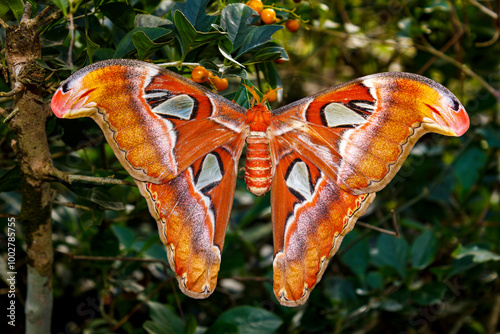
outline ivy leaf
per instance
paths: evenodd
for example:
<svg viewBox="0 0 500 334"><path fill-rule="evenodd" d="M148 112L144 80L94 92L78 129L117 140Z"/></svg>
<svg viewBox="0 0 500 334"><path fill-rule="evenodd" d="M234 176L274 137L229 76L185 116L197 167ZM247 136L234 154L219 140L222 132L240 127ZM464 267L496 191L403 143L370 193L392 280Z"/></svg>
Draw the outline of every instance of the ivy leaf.
<svg viewBox="0 0 500 334"><path fill-rule="evenodd" d="M181 12L183 15L197 31L203 32L207 32L211 29L211 25L216 21L217 16L211 16L206 14L206 8L209 0L188 0L185 2L179 2L174 5L172 11L174 18L174 22L177 11Z"/></svg>

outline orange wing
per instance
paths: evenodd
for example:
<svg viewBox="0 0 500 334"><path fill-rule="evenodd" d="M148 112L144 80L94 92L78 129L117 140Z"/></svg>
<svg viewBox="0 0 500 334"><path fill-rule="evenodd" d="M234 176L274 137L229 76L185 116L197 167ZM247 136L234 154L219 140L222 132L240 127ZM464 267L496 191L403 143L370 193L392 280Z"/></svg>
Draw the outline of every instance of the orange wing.
<svg viewBox="0 0 500 334"><path fill-rule="evenodd" d="M273 264L274 286L274 293L282 305L295 306L302 304L306 301L311 291L321 278L330 258L336 253L344 236L352 230L356 221L366 210L375 197L375 194L352 195L342 190L336 183L332 181L313 164L305 158L294 152L290 152L282 156L280 162L277 166L272 186L271 195L275 256Z"/></svg>
<svg viewBox="0 0 500 334"><path fill-rule="evenodd" d="M281 304L289 306L300 305L306 301L311 290L320 279L329 260L337 251L343 238L353 227L358 217L364 213L378 191L388 184L400 167L417 140L426 132L435 132L446 135L459 136L468 129L469 119L463 107L447 89L431 80L412 74L389 73L369 76L320 93L274 111L270 126L272 159L275 165L275 173L272 185L272 211L275 252L274 267L274 291Z"/></svg>
<svg viewBox="0 0 500 334"><path fill-rule="evenodd" d="M243 108L174 73L151 64L138 61L119 59L99 62L78 71L65 81L53 96L51 106L56 116L64 118L91 117L96 121L103 131L109 144L124 167L134 179L147 182L160 183L170 180L179 174L197 160L214 149L229 142L246 131L244 124L245 116ZM199 140L202 133L203 140Z"/></svg>
<svg viewBox="0 0 500 334"><path fill-rule="evenodd" d="M163 184L155 184L143 182L137 182L142 195L147 199L150 212L157 222L160 238L166 247L169 261L172 268L175 272L181 289L186 295L195 298L207 298L214 290L217 283L217 275L219 270L223 245L233 199L237 170L237 164L244 138L240 137L230 144L220 147L201 158L177 177Z"/></svg>
<svg viewBox="0 0 500 334"><path fill-rule="evenodd" d="M224 237L233 200L238 162L248 132L243 108L176 74L147 63L129 60L111 60L94 64L75 73L62 84L52 99L52 108L57 117L73 118L87 116L93 118L102 129L110 146L124 167L136 181L142 194L147 200L150 212L157 222L160 237L167 250L170 265L176 274L181 290L193 298L206 298L215 289Z"/></svg>
<svg viewBox="0 0 500 334"><path fill-rule="evenodd" d="M275 140L285 147L292 147L318 167L343 189L353 194L359 194L379 191L392 179L416 142L424 134L430 132L453 136L460 136L468 129L469 119L465 109L451 92L434 81L418 75L405 73L383 73L365 77L325 91L274 111L274 116L270 128Z"/></svg>

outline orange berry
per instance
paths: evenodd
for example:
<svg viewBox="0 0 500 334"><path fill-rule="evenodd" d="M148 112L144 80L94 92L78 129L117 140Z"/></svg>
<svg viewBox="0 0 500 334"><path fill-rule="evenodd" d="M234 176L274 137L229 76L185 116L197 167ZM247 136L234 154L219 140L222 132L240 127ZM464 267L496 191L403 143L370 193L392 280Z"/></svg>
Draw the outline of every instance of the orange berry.
<svg viewBox="0 0 500 334"><path fill-rule="evenodd" d="M273 9L269 8L265 8L267 9L263 9L260 14L261 20L266 24L272 24L276 19L276 13Z"/></svg>
<svg viewBox="0 0 500 334"><path fill-rule="evenodd" d="M299 30L300 24L298 20L292 19L293 20L288 20L285 24L286 29L293 33L297 32Z"/></svg>
<svg viewBox="0 0 500 334"><path fill-rule="evenodd" d="M194 81L198 83L203 83L207 81L209 74L208 70L202 66L196 66L192 71L191 76L193 80Z"/></svg>
<svg viewBox="0 0 500 334"><path fill-rule="evenodd" d="M270 89L266 91L265 94L267 96L267 100L270 102L273 102L277 100L277 89Z"/></svg>
<svg viewBox="0 0 500 334"><path fill-rule="evenodd" d="M263 4L261 0L251 0L246 3L247 7L248 6L255 10L256 12L260 14L263 9Z"/></svg>
<svg viewBox="0 0 500 334"><path fill-rule="evenodd" d="M218 91L222 91L228 88L228 82L227 78L220 78L217 76L213 75L209 77L209 80L214 86L217 90Z"/></svg>

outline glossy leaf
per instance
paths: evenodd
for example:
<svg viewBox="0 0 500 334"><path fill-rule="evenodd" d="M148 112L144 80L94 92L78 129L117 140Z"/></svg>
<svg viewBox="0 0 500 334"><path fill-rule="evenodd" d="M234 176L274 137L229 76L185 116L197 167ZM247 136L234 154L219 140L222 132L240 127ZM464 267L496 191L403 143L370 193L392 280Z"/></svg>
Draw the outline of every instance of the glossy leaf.
<svg viewBox="0 0 500 334"><path fill-rule="evenodd" d="M177 11L181 12L187 20L193 27L195 29L200 32L207 32L211 29L211 24L214 23L217 17L215 16L211 16L206 14L206 8L209 0L188 0L184 2L177 2L174 6L172 10L173 15L175 19ZM183 30L183 27L178 27L176 20L176 25L179 30Z"/></svg>
<svg viewBox="0 0 500 334"><path fill-rule="evenodd" d="M221 36L221 33L217 31L209 32L209 33L197 31L193 25L187 19L182 12L176 11L174 15L174 20L176 28L180 37L181 44L182 50L182 60L191 51L206 44L216 40Z"/></svg>
<svg viewBox="0 0 500 334"><path fill-rule="evenodd" d="M433 262L439 248L438 240L435 235L430 229L426 229L424 232L417 237L411 247L411 259L413 266L418 269L422 269L426 267Z"/></svg>
<svg viewBox="0 0 500 334"><path fill-rule="evenodd" d="M345 237L343 243L343 247L347 247L347 250L343 254L341 258L342 263L348 267L351 271L355 273L358 277L363 278L368 267L370 259L370 248L368 243L365 238L358 240L359 233L353 231Z"/></svg>
<svg viewBox="0 0 500 334"><path fill-rule="evenodd" d="M136 14L133 8L124 2L113 2L111 3L107 3L99 7L103 14L108 18L115 24L126 31L128 31L134 28L134 21Z"/></svg>
<svg viewBox="0 0 500 334"><path fill-rule="evenodd" d="M139 59L144 59L148 57L168 43L170 41L166 41L158 43L153 42L143 31L136 31L132 36L132 41L134 45L137 50Z"/></svg>
<svg viewBox="0 0 500 334"><path fill-rule="evenodd" d="M406 266L408 258L409 247L407 242L402 238L396 238L393 236L383 234L378 238L376 250L372 254L372 261L378 266L390 266L399 273L401 277L406 278Z"/></svg>
<svg viewBox="0 0 500 334"><path fill-rule="evenodd" d="M150 316L153 321L148 321L143 325L144 329L150 333L155 333L176 334L183 333L184 329L184 325L181 319L167 306L150 300L147 304L150 310Z"/></svg>
<svg viewBox="0 0 500 334"><path fill-rule="evenodd" d="M259 334L274 333L277 328L282 324L282 320L272 313L263 309L249 306L240 306L229 310L220 315L215 324L221 323L232 324L238 327L238 333Z"/></svg>
<svg viewBox="0 0 500 334"><path fill-rule="evenodd" d="M262 45L270 41L273 34L277 31L283 29L283 26L275 25L266 25L262 26L256 27L250 31L249 31L244 39L241 47L235 57L236 60L242 55L253 50Z"/></svg>
<svg viewBox="0 0 500 334"><path fill-rule="evenodd" d="M132 248L133 244L134 244L135 236L134 232L130 229L128 228L116 225L114 225L111 227L116 237L117 237L119 241L127 250Z"/></svg>
<svg viewBox="0 0 500 334"><path fill-rule="evenodd" d="M221 15L221 25L224 30L228 32L228 38L236 49L242 45L244 40L249 33L257 27L252 25L255 24L260 19L257 13L253 9L246 5L239 3L234 4L230 4L223 9Z"/></svg>
<svg viewBox="0 0 500 334"><path fill-rule="evenodd" d="M167 26L168 28L173 27L173 23L170 20L159 17L154 15L146 14L138 14L135 18L134 23L135 27L148 27L152 28L159 27L163 27Z"/></svg>
<svg viewBox="0 0 500 334"><path fill-rule="evenodd" d="M118 45L114 55L115 58L119 58L123 57L137 48L136 42L141 50L140 52L144 53L148 49L148 45L153 42L158 40L162 40L169 39L172 32L172 29L160 28L152 28L143 27L132 29L123 37ZM139 32L143 34L136 36L134 44L133 36ZM143 42L146 40L145 37L150 41L148 42Z"/></svg>

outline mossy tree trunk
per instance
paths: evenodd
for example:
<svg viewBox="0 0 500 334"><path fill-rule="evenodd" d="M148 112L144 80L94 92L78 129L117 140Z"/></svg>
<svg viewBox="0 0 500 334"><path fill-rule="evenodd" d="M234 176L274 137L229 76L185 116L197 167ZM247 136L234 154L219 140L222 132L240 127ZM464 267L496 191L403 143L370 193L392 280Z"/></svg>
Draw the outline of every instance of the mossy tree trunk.
<svg viewBox="0 0 500 334"><path fill-rule="evenodd" d="M46 133L46 122L51 113L49 105L42 100L42 84L45 78L44 70L36 64L35 59L41 58L41 45L38 28L47 18L50 9L45 10L31 20L31 5L27 2L19 26L8 26L2 21L2 25L6 30L5 58L10 79L12 91L3 95L11 95L13 99L12 109L9 110L8 125L17 137L12 144L22 172L22 203L19 221L24 230L27 243L26 247L28 259L28 277L25 309L26 317L26 333L50 333L52 312L52 283L53 255L51 213L54 195L46 176L52 165ZM4 117L7 110L3 110Z"/></svg>

